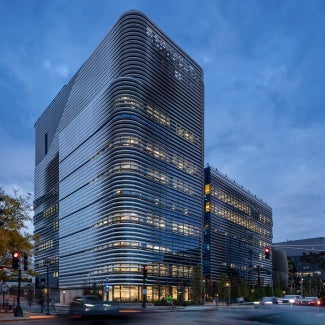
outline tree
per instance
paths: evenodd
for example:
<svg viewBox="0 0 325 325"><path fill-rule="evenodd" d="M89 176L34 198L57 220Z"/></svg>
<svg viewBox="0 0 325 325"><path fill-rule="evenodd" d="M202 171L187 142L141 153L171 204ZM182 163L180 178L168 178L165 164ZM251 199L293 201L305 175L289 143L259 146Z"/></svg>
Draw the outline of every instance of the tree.
<svg viewBox="0 0 325 325"><path fill-rule="evenodd" d="M23 253L27 253L30 257L33 248L34 236L26 231L27 230L26 223L32 220L30 213L32 209L30 202L30 194L24 195L20 195L18 191L15 190L13 195L6 194L2 188L0 188L0 199L1 197L0 205L1 207L0 220L2 224L0 228L0 268L8 267L11 268L11 263L12 253L15 251L22 253L21 262L23 258Z"/></svg>
<svg viewBox="0 0 325 325"><path fill-rule="evenodd" d="M192 291L192 300L197 304L202 301L202 297L203 297L202 293L203 289L202 282L202 270L200 265L195 265L197 266L193 267L193 276L192 280L193 284Z"/></svg>
<svg viewBox="0 0 325 325"><path fill-rule="evenodd" d="M250 299L251 292L249 284L242 278L239 278L239 283L238 285L240 289L240 294L239 296L244 298L245 301L251 300Z"/></svg>
<svg viewBox="0 0 325 325"><path fill-rule="evenodd" d="M283 291L282 291L280 283L281 283L280 279L279 277L275 277L277 278L273 279L273 284L274 296L279 297L283 296Z"/></svg>
<svg viewBox="0 0 325 325"><path fill-rule="evenodd" d="M227 275L228 274L222 274L219 279L217 283L218 293L217 292L219 300L222 301L226 301L228 297L228 290L229 290L226 285L228 282L230 285L230 281Z"/></svg>
<svg viewBox="0 0 325 325"><path fill-rule="evenodd" d="M309 252L309 254L306 254L304 251L300 257L301 262L306 263L308 263L312 265L320 267L321 269L325 271L325 251L321 251L317 253L315 252Z"/></svg>

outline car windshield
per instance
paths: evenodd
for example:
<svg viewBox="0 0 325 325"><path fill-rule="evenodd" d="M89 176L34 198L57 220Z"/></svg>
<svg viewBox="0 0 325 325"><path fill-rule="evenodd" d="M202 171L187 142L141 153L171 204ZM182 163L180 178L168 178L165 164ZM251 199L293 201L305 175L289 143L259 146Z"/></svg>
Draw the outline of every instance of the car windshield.
<svg viewBox="0 0 325 325"><path fill-rule="evenodd" d="M88 297L84 297L83 300L85 302L97 302L101 300L96 296L86 296Z"/></svg>

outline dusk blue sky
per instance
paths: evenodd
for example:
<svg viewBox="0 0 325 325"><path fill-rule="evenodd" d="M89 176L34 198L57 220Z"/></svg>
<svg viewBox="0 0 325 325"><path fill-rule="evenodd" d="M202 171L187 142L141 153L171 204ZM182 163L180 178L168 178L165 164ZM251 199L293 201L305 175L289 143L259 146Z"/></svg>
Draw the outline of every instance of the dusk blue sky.
<svg viewBox="0 0 325 325"><path fill-rule="evenodd" d="M61 89L91 54L123 12L135 9L142 11L203 68L205 87L205 162L238 183L272 207L274 224L273 231L274 242L314 237L324 237L325 231L325 1L309 0L237 0L132 0L0 0L0 93L1 99L0 122L1 155L0 164L0 186L10 194L14 188L26 193L33 193L34 153L34 123Z"/></svg>

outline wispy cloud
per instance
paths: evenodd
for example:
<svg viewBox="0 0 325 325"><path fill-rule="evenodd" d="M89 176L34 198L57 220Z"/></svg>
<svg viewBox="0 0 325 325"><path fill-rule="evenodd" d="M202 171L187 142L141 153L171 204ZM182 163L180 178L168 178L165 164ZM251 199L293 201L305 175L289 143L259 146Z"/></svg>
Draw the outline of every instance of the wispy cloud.
<svg viewBox="0 0 325 325"><path fill-rule="evenodd" d="M52 74L54 74L61 78L67 78L70 74L71 73L69 68L67 64L61 63L52 63L49 59L45 59L42 61L42 65L45 70Z"/></svg>

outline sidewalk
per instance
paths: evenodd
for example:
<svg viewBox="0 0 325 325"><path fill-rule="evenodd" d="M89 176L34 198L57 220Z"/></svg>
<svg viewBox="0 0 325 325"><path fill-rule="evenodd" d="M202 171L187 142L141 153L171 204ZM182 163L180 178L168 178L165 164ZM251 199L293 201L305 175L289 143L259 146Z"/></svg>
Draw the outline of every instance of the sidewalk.
<svg viewBox="0 0 325 325"><path fill-rule="evenodd" d="M53 315L48 315L40 313L35 313L23 310L23 316L21 317L15 317L14 313L12 312L4 313L0 313L0 323L3 322L15 322L28 320L33 319L45 319L54 318L57 316Z"/></svg>
<svg viewBox="0 0 325 325"><path fill-rule="evenodd" d="M53 313L47 316L47 309L45 305L44 308L43 313L40 313L40 306L37 304L33 304L31 307L24 303L22 303L21 306L22 308L23 316L19 317L15 317L15 315L13 311L3 312L0 313L0 323L3 322L15 322L27 320L32 319L45 319L54 318L57 316Z"/></svg>

